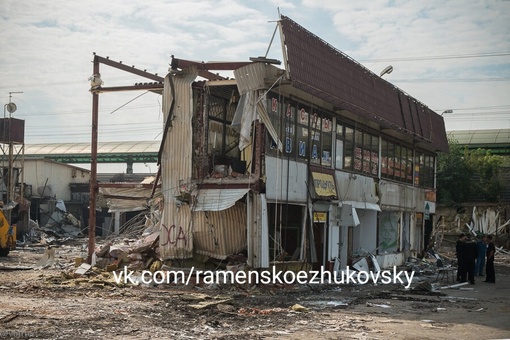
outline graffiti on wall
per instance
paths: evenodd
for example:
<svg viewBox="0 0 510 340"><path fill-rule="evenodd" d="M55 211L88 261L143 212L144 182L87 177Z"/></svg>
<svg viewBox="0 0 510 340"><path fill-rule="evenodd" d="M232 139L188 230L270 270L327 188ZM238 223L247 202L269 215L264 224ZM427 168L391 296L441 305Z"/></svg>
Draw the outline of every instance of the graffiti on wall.
<svg viewBox="0 0 510 340"><path fill-rule="evenodd" d="M175 225L168 227L162 224L162 234L161 232L162 237L161 246L166 246L168 245L172 247L177 247L178 243L183 246L187 246L187 238L185 233L182 227L177 228Z"/></svg>

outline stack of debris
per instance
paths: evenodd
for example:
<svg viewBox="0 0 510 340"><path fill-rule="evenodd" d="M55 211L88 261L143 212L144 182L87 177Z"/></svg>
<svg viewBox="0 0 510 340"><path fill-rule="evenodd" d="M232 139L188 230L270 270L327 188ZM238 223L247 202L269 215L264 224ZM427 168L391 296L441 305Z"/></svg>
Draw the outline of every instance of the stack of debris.
<svg viewBox="0 0 510 340"><path fill-rule="evenodd" d="M156 231L138 240L128 239L124 239L122 243L117 243L109 242L97 249L95 253L96 259L96 267L103 268L109 271L114 271L120 267L127 266L132 270L142 270L150 267L151 264L159 258L157 253L159 242L159 231Z"/></svg>

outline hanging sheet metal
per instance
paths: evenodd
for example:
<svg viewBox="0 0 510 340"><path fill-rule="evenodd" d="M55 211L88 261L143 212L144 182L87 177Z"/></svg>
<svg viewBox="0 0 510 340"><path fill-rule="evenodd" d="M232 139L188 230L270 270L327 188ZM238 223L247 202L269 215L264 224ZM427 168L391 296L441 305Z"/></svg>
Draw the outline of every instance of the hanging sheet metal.
<svg viewBox="0 0 510 340"><path fill-rule="evenodd" d="M197 194L195 202L193 206L193 211L221 211L229 208L235 205L235 203L241 199L249 190L247 187L242 189L200 189Z"/></svg>
<svg viewBox="0 0 510 340"><path fill-rule="evenodd" d="M278 136L276 131L271 122L267 110L267 103L265 93L266 86L265 79L271 71L275 72L275 67L266 66L264 63L254 63L234 70L234 75L236 79L239 92L241 96L239 103L236 110L232 124L240 133L239 149L242 150L252 143L250 135L252 122L258 118L265 124L266 128L277 145L278 148L281 152L283 149L283 145Z"/></svg>
<svg viewBox="0 0 510 340"><path fill-rule="evenodd" d="M162 191L164 195L164 206L161 224L160 247L160 256L164 259L181 259L193 257L193 227L190 209L188 205L180 203L175 196L179 194L179 187L190 180L192 173L192 141L192 122L193 112L191 84L197 76L197 69L188 69L180 74L174 75L170 74L166 77L172 77L173 91L167 88L171 82L165 82L164 94L168 103L175 101L173 116L169 111L163 111L165 122L171 118L171 124L165 124L169 126L161 152L161 169Z"/></svg>

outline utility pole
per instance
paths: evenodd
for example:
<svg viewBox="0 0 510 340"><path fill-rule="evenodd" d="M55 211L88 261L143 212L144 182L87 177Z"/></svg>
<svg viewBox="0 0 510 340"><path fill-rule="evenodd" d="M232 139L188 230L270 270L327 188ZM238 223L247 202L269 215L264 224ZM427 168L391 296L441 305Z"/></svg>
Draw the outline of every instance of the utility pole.
<svg viewBox="0 0 510 340"><path fill-rule="evenodd" d="M9 103L4 105L4 118L2 124L3 128L2 133L2 142L7 143L8 147L8 157L7 172L3 176L7 176L6 200L5 204L9 203L14 199L15 187L17 181L14 177L14 141L24 143L24 136L20 136L17 132L13 137L13 129L19 130L19 124L14 124L13 121L12 115L17 109L16 104L12 102L12 94L21 94L21 91L9 92ZM6 217L9 222L11 222L11 214L9 209L6 213ZM7 112L9 113L9 117L7 117Z"/></svg>

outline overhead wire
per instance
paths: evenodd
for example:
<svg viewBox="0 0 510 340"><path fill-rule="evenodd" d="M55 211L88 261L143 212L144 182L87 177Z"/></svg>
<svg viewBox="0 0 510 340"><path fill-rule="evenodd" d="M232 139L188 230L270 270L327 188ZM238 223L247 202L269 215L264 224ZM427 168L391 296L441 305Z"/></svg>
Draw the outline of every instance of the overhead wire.
<svg viewBox="0 0 510 340"><path fill-rule="evenodd" d="M490 52L488 53L483 53L461 54L448 55L428 56L405 57L387 58L365 59L358 59L359 62L393 62L404 61L402 62L411 61L416 61L439 60L455 59L476 58L491 57L510 56L510 52Z"/></svg>

